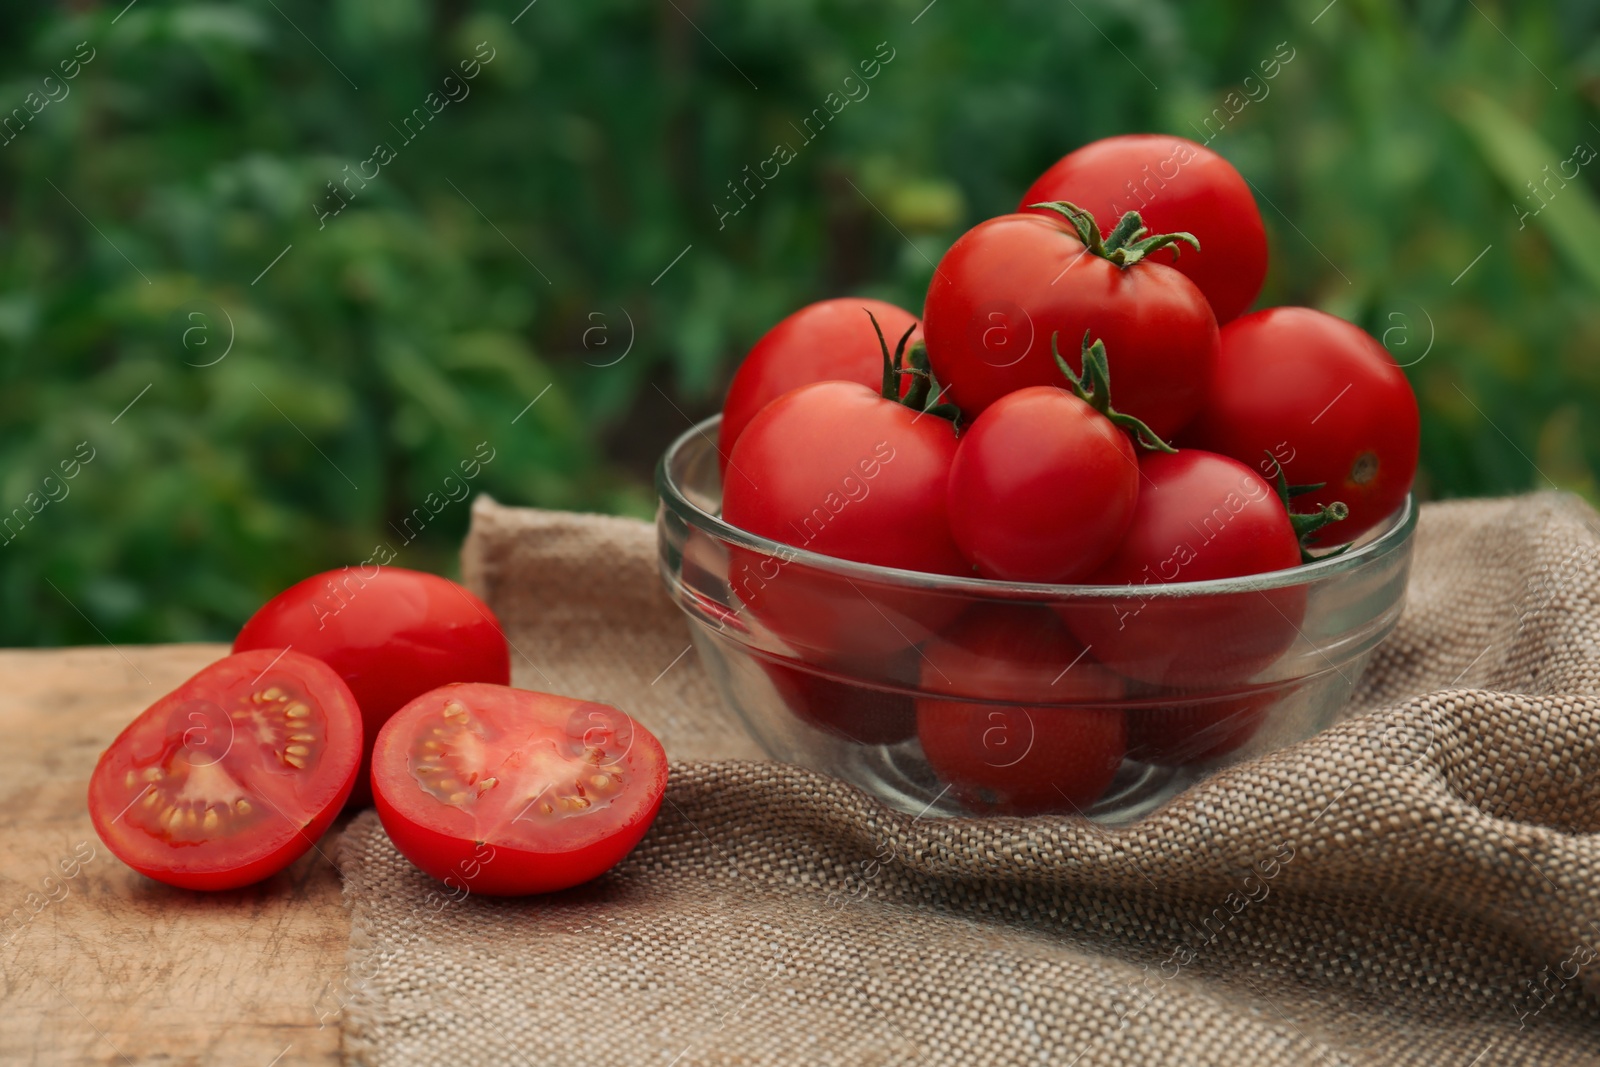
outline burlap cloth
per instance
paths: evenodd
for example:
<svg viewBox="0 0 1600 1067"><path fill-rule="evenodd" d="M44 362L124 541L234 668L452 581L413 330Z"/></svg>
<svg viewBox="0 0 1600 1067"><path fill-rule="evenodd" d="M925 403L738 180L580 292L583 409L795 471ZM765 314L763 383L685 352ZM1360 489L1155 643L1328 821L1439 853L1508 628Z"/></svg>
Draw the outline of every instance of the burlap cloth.
<svg viewBox="0 0 1600 1067"><path fill-rule="evenodd" d="M1600 614L1600 522L1581 501L1552 494L1424 507L1408 607L1340 726L1297 746L1218 774L1139 825L1112 831L1068 819L950 821L889 813L846 785L764 761L709 688L678 613L659 588L651 527L637 521L509 509L478 500L463 558L467 578L508 625L518 684L612 701L646 721L676 760L663 813L636 853L600 882L555 896L521 901L452 900L396 853L372 814L354 821L339 850L354 927L341 1016L349 1059L366 1064L1298 1064L1600 1063Z"/></svg>

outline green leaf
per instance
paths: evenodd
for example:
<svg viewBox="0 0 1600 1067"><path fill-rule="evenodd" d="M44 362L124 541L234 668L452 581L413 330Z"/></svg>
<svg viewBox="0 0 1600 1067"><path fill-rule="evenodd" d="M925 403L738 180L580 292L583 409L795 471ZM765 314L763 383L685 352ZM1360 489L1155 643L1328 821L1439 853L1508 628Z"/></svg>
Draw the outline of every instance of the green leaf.
<svg viewBox="0 0 1600 1067"><path fill-rule="evenodd" d="M1541 211L1526 186L1530 180L1537 184L1549 174L1559 174L1560 164L1574 155L1571 149L1563 153L1551 147L1535 130L1497 102L1476 91L1465 90L1453 108L1492 171L1506 185L1514 200L1513 213L1520 209L1530 212L1524 222L1536 225L1592 287L1600 291L1600 206L1583 182L1584 172L1551 190Z"/></svg>

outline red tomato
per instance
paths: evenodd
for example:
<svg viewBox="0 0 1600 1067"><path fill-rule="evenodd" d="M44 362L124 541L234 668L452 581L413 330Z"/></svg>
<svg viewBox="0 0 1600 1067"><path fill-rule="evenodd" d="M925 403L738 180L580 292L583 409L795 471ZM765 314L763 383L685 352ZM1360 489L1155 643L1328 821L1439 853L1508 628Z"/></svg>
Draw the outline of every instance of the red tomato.
<svg viewBox="0 0 1600 1067"><path fill-rule="evenodd" d="M352 790L362 752L362 718L350 690L327 664L293 651L259 650L232 655L212 664L143 711L102 754L91 777L87 802L96 831L112 852L140 873L168 884L191 889L222 890L251 884L278 872L309 850L327 829Z"/></svg>
<svg viewBox="0 0 1600 1067"><path fill-rule="evenodd" d="M1299 485L1324 483L1322 490L1294 498L1296 512L1342 501L1349 509L1349 516L1318 531L1308 543L1315 548L1349 542L1380 523L1399 508L1412 484L1418 460L1420 429L1417 401L1406 377L1382 344L1362 329L1334 316L1308 308L1284 307L1254 312L1223 329L1219 366L1206 407L1184 435L1198 447L1225 454L1273 475L1273 460L1281 462L1289 482Z"/></svg>
<svg viewBox="0 0 1600 1067"><path fill-rule="evenodd" d="M763 409L736 442L724 488L723 517L731 525L778 542L845 560L937 574L971 574L952 538L946 515L946 485L957 442L952 424L936 415L922 414L857 383L820 382L789 392ZM729 583L751 614L808 661L827 664L870 661L905 650L959 613L959 600L829 573L786 559L734 548L730 553Z"/></svg>
<svg viewBox="0 0 1600 1067"><path fill-rule="evenodd" d="M1153 232L1189 232L1199 240L1199 251L1184 247L1175 259L1172 249L1152 253L1157 261L1171 265L1195 283L1208 300L1219 323L1226 323L1246 310L1259 293L1267 269L1267 244L1262 220L1247 182L1227 160L1197 143L1171 135L1137 134L1102 139L1069 153L1046 171L1024 194L1019 210L1041 202L1070 201L1090 211L1109 228L1127 211L1136 210Z"/></svg>
<svg viewBox="0 0 1600 1067"><path fill-rule="evenodd" d="M964 234L941 259L929 288L924 315L925 344L934 374L947 391L944 397L971 419L1006 394L1032 385L1060 385L1061 375L1050 346L1059 333L1060 349L1076 371L1083 371L1078 344L1087 332L1105 343L1118 410L1143 420L1158 435L1167 440L1196 415L1209 385L1218 347L1217 327L1208 303L1191 281L1167 265L1144 258L1123 267L1086 249L1072 223L1059 216L1014 213L985 221Z"/></svg>
<svg viewBox="0 0 1600 1067"><path fill-rule="evenodd" d="M784 393L810 383L827 380L851 381L876 388L882 379L881 349L869 314L876 319L885 336L894 340L918 323L914 315L884 301L860 298L837 298L810 304L784 318L761 338L743 360L733 378L723 407L718 442L719 463L725 472L734 443L761 408ZM902 395L909 384L909 379L902 382ZM921 333L912 333L913 343Z"/></svg>
<svg viewBox="0 0 1600 1067"><path fill-rule="evenodd" d="M360 704L367 741L352 806L362 806L370 801L369 769L371 748L381 727L396 710L418 695L452 681L479 681L505 684L510 682L509 653L499 622L481 600L457 584L439 576L394 567L375 566L326 572L306 579L279 593L245 623L234 643L234 651L287 647L329 663L344 679Z"/></svg>
<svg viewBox="0 0 1600 1067"><path fill-rule="evenodd" d="M1097 568L1110 556L1132 519L1138 491L1138 463L1128 437L1088 403L1060 387L1036 386L1010 393L986 408L963 434L951 468L947 503L952 533L962 552L984 578L1056 584L1076 581Z"/></svg>
<svg viewBox="0 0 1600 1067"><path fill-rule="evenodd" d="M785 704L795 716L812 727L851 742L867 745L892 745L916 736L915 703L910 695L865 686L811 670L780 663L760 661Z"/></svg>
<svg viewBox="0 0 1600 1067"><path fill-rule="evenodd" d="M1291 568L1301 563L1299 543L1288 513L1273 489L1259 474L1234 459L1188 448L1173 454L1152 453L1141 459L1141 487L1132 522L1120 547L1087 582L1091 584L1145 586L1228 578ZM1294 641L1307 599L1303 585L1279 589L1176 597L1144 596L1131 589L1129 597L1061 606L1069 627L1100 661L1124 675L1151 683L1179 687L1204 687L1243 680L1270 666Z"/></svg>
<svg viewBox="0 0 1600 1067"><path fill-rule="evenodd" d="M656 737L625 713L599 703L481 683L446 685L416 698L395 714L379 734L373 757L373 788L377 813L397 849L423 871L454 889L489 895L519 895L560 890L597 878L630 852L652 824L662 802L668 775L666 758Z"/></svg>
<svg viewBox="0 0 1600 1067"><path fill-rule="evenodd" d="M1222 697L1187 697L1175 691L1166 698L1172 702L1156 707L1127 708L1128 738L1128 758L1165 766L1179 766L1209 763L1240 748L1256 734L1281 696L1282 692L1267 691Z"/></svg>
<svg viewBox="0 0 1600 1067"><path fill-rule="evenodd" d="M1124 755L1126 730L1123 713L1116 705L1124 693L1124 682L1090 658L1047 607L996 604L976 606L924 649L922 690L971 700L922 697L917 704L917 733L924 753L934 771L967 807L979 811L1018 815L1086 808L1102 795L1113 779Z"/></svg>

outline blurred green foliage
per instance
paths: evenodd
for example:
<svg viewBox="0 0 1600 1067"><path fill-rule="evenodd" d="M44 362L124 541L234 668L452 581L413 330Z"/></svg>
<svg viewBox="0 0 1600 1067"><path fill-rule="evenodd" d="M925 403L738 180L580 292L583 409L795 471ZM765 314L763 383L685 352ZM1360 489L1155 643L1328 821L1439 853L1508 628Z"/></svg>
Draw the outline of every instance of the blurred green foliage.
<svg viewBox="0 0 1600 1067"><path fill-rule="evenodd" d="M967 225L1011 208L1030 180L1064 151L1095 137L1147 128L1197 136L1219 106L1228 118L1211 142L1256 185L1275 255L1263 303L1310 303L1361 322L1407 364L1425 410L1423 489L1432 496L1506 493L1553 483L1595 496L1600 414L1600 162L1550 183L1580 143L1600 148L1600 10L1589 0L1536 4L1300 0L1272 11L1246 0L1080 0L1079 4L672 0L667 1L245 0L10 6L0 18L0 110L12 117L0 139L0 514L27 513L0 540L0 641L12 645L226 638L265 597L311 571L359 561L388 541L402 565L448 571L469 513L444 480L485 443L494 456L470 486L514 504L649 513L649 463L671 437L717 406L731 367L762 330L798 304L833 294L866 293L918 307L934 261ZM893 57L812 143L794 128L881 46ZM798 152L737 216L728 190L782 141ZM333 189L383 144L393 153L376 176ZM1271 82L1245 81L1284 44L1294 55ZM407 545L403 521L423 507L426 528ZM460 62L493 53L467 82Z"/></svg>

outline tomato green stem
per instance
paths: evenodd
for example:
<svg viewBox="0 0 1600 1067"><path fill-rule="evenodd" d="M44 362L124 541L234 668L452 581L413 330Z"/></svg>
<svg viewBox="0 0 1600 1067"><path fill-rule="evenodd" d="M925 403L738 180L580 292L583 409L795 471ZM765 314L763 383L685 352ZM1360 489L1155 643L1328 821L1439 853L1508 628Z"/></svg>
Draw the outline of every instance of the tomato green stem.
<svg viewBox="0 0 1600 1067"><path fill-rule="evenodd" d="M1343 553L1349 548L1348 544L1320 557L1313 557L1307 549L1307 544L1313 535L1330 524L1345 519L1348 515L1348 506L1342 502L1336 501L1312 513L1297 513L1290 510L1291 499L1322 489L1326 483L1318 483L1303 485L1289 485L1283 466L1269 450L1265 452L1275 471L1274 487L1288 514L1300 545L1302 562L1310 562L1316 558L1325 558Z"/></svg>
<svg viewBox="0 0 1600 1067"><path fill-rule="evenodd" d="M957 423L960 410L953 404L938 402L942 392L932 372L925 345L920 341L910 347L909 363L907 367L907 346L911 335L917 327L915 323L904 332L891 356L886 340L879 324L871 311L866 310L880 343L884 366L881 395L886 399L902 404L924 414L929 414ZM912 382L904 397L900 395L899 382L903 375L912 375Z"/></svg>
<svg viewBox="0 0 1600 1067"><path fill-rule="evenodd" d="M884 398L896 401L900 400L899 385L903 356L911 334L916 328L915 322L907 329L898 342L892 358L881 328L875 317L869 309L862 308L868 315L880 343L883 363L881 394Z"/></svg>
<svg viewBox="0 0 1600 1067"><path fill-rule="evenodd" d="M1074 371L1058 350L1059 332L1053 333L1051 339L1051 350L1059 367L1068 379L1076 396L1088 403L1115 425L1131 433L1140 444L1150 450L1171 453L1178 451L1163 440L1146 424L1135 416L1116 411L1111 404L1109 373L1106 349L1101 339L1090 341L1091 331L1086 331L1082 341L1081 361L1083 369L1081 374Z"/></svg>
<svg viewBox="0 0 1600 1067"><path fill-rule="evenodd" d="M1125 269L1139 262L1151 252L1170 247L1175 257L1181 254L1180 242L1189 244L1196 252L1201 248L1198 239L1188 232L1177 232L1166 234L1149 234L1137 210L1126 212L1111 231L1103 238L1096 218L1088 211L1066 200L1028 205L1032 209L1050 210L1061 215L1073 224L1079 238L1089 252Z"/></svg>

